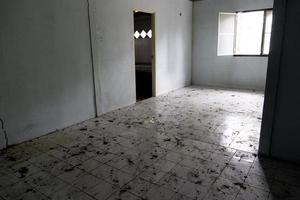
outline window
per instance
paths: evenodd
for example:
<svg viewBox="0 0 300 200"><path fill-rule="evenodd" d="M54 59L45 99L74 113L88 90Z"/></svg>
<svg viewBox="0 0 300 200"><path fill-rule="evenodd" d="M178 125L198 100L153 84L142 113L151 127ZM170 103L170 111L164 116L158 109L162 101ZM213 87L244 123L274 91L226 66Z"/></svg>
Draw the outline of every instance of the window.
<svg viewBox="0 0 300 200"><path fill-rule="evenodd" d="M230 55L245 56L263 56L269 54L270 43L272 23L272 10L268 9L269 10L251 11L232 13L219 13L219 22L218 45L218 56Z"/></svg>
<svg viewBox="0 0 300 200"><path fill-rule="evenodd" d="M255 11L257 12L252 12L238 13L237 16L237 24L236 37L235 54L238 55L257 55L261 54L262 35L263 29L264 15L264 11Z"/></svg>
<svg viewBox="0 0 300 200"><path fill-rule="evenodd" d="M235 40L234 42L235 34L235 22L236 14L230 13L220 13L219 18L219 28L218 47L218 54L219 56L232 55L234 54L234 46Z"/></svg>
<svg viewBox="0 0 300 200"><path fill-rule="evenodd" d="M143 30L142 31L141 33L138 31L137 30L134 34L134 36L136 39L143 38L143 39L147 37L150 38L152 38L152 30L151 29L147 32Z"/></svg>
<svg viewBox="0 0 300 200"><path fill-rule="evenodd" d="M270 9L269 11L266 11L265 24L264 39L263 54L267 55L268 53L269 55L270 43L271 35L272 25L273 17L273 13Z"/></svg>

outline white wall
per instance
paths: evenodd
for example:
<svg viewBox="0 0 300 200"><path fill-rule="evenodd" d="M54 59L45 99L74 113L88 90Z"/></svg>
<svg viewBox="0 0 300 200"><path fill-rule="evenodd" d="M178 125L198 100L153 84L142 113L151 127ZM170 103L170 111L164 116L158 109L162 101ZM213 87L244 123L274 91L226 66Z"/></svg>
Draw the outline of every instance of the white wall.
<svg viewBox="0 0 300 200"><path fill-rule="evenodd" d="M157 95L189 85L191 82L191 65L192 17L192 2L185 0L97 0L93 0L93 23L95 23L96 30L93 31L95 36L95 54L97 58L95 66L98 67L99 81L101 86L100 91L100 103L101 113L109 111L135 102L135 79L134 46L134 31L133 10L138 9L136 10L155 12L156 16L156 93Z"/></svg>
<svg viewBox="0 0 300 200"><path fill-rule="evenodd" d="M194 2L193 11L193 52L192 83L196 85L213 86L217 86L233 88L264 90L265 86L268 57L249 57L217 56L218 36L218 16L219 12L231 12L267 8L273 8L273 0L228 0L224 1L216 0L204 0L202 1Z"/></svg>
<svg viewBox="0 0 300 200"><path fill-rule="evenodd" d="M156 88L158 94L189 85L191 81L191 45L192 3L186 0L91 0L92 43L94 60L91 59L91 50L88 17L88 5L86 0L0 0L0 9L0 117L5 121L5 128L9 137L9 144L14 144L40 136L50 132L90 118L95 117L94 94L98 96L98 111L106 112L135 102L135 66L134 62L133 9L149 10L156 13L157 44L156 49L157 57ZM93 79L92 60L95 65L96 93L93 92ZM0 129L0 148L4 147L4 138Z"/></svg>
<svg viewBox="0 0 300 200"><path fill-rule="evenodd" d="M86 1L78 0L28 0L24 1L14 0L0 0L0 42L1 46L0 53L0 116L4 121L10 144L14 144L37 137L50 132L90 118L95 116L90 45L89 35L87 6ZM3 135L0 136L2 147L4 143Z"/></svg>

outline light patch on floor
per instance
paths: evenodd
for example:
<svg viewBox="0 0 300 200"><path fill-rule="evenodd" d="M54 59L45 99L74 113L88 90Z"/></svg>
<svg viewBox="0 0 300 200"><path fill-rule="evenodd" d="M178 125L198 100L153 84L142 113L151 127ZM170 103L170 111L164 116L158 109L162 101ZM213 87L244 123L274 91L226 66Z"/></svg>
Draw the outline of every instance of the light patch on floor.
<svg viewBox="0 0 300 200"><path fill-rule="evenodd" d="M152 200L217 199L235 199L239 200L254 199L300 199L300 171L298 166L287 163L257 157L263 101L263 94L249 91L225 90L208 89L195 87L188 87L170 93L166 95L146 100L131 106L108 113L98 118L87 121L46 136L3 150L0 155L0 199L77 199L84 200L95 199L108 200L123 199L127 200L144 199Z"/></svg>

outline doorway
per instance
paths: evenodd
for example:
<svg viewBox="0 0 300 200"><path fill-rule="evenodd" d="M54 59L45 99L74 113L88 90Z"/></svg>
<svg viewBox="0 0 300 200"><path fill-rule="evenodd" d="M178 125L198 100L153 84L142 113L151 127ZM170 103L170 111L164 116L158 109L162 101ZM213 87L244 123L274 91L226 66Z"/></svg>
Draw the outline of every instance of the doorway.
<svg viewBox="0 0 300 200"><path fill-rule="evenodd" d="M136 97L136 101L144 100L155 96L155 30L154 28L155 22L154 13L149 13L137 11L134 11L134 32L135 64Z"/></svg>

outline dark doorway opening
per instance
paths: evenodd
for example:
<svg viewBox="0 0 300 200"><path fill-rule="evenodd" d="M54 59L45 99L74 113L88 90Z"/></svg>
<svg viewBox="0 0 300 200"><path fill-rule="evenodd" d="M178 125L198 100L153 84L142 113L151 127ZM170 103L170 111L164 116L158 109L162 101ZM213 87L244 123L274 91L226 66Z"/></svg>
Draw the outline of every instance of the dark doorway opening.
<svg viewBox="0 0 300 200"><path fill-rule="evenodd" d="M154 18L153 14L138 11L134 11L134 27L135 49L135 61L136 83L136 100L139 101L152 97L154 93L154 83L153 85L154 75L153 77L154 71L154 30L152 27Z"/></svg>

